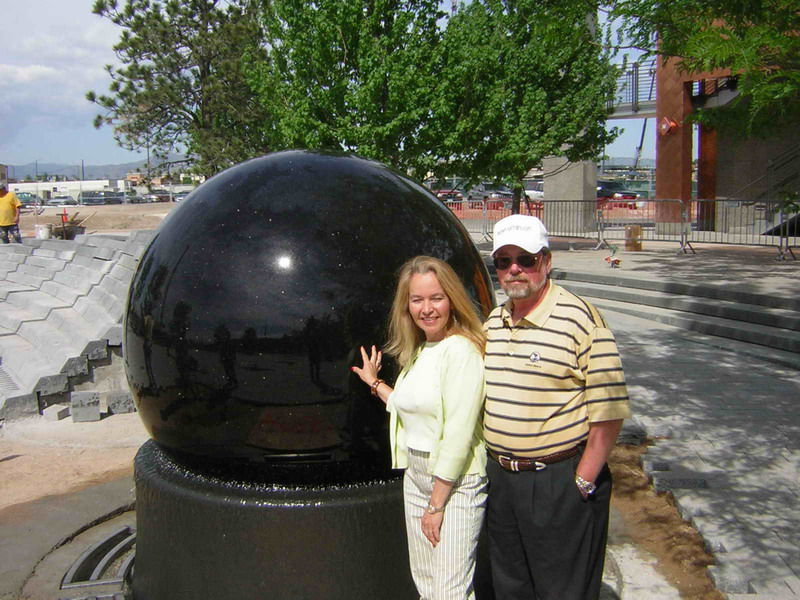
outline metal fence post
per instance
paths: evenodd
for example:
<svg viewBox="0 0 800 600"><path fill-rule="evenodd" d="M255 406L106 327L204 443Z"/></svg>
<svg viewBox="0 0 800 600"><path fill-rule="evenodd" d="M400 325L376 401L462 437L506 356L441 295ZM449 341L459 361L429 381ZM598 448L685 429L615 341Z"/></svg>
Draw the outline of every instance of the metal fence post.
<svg viewBox="0 0 800 600"><path fill-rule="evenodd" d="M692 255L696 253L688 239L688 231L691 226L691 221L689 215L689 211L687 208L687 203L681 201L682 205L681 214L681 227L680 244L679 249L676 254L680 255L682 253L687 254L687 248L691 251Z"/></svg>
<svg viewBox="0 0 800 600"><path fill-rule="evenodd" d="M489 217L487 207L487 202L485 198L482 202L482 235L481 242L488 241L492 241L492 237L489 231Z"/></svg>
<svg viewBox="0 0 800 600"><path fill-rule="evenodd" d="M784 223L784 214L782 206L779 210L779 253L775 260L777 261L786 260L788 254L795 260L797 260L793 252L789 243L789 225L788 221Z"/></svg>
<svg viewBox="0 0 800 600"><path fill-rule="evenodd" d="M607 242L604 237L604 217L602 209L597 209L596 211L597 219L596 217L597 225L597 236L598 242L594 250L598 250L604 247L610 249L610 246Z"/></svg>

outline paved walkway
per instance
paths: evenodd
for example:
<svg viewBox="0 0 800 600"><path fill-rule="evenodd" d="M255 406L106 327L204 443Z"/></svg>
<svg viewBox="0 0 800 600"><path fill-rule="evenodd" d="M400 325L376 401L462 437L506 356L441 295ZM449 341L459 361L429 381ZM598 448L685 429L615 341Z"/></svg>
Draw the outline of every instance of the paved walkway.
<svg viewBox="0 0 800 600"><path fill-rule="evenodd" d="M800 372L746 355L709 346L707 337L638 318L607 312L606 317L618 340L637 422L655 442L646 456L645 467L659 490L672 491L681 514L699 530L718 563L708 570L717 587L730 599L779 600L800 598L800 487ZM622 265L614 273L626 277L720 286L741 291L797 298L800 292L800 261L775 262L776 249L704 245L695 245L696 255L675 255L676 245L645 242L644 252L616 251ZM584 250L569 251L566 240L554 240L553 267L566 271L608 273L607 250L592 251L586 243L576 245ZM480 243L481 251L488 254L492 246Z"/></svg>

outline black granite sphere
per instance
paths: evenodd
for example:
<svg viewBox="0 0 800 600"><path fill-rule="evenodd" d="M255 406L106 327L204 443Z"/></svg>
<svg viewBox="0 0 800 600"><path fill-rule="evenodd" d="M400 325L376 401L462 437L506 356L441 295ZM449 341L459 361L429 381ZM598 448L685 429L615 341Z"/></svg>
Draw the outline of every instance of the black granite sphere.
<svg viewBox="0 0 800 600"><path fill-rule="evenodd" d="M131 287L126 315L124 349L127 375L140 415L154 440L190 464L227 476L235 463L248 470L246 478L279 483L349 483L389 476L385 408L349 369L360 362L359 345L382 345L399 266L413 255L426 254L445 259L461 277L481 311L487 313L492 303L488 274L474 245L459 221L428 190L379 163L351 156L305 151L288 151L264 156L231 168L204 183L168 215L143 254Z"/></svg>

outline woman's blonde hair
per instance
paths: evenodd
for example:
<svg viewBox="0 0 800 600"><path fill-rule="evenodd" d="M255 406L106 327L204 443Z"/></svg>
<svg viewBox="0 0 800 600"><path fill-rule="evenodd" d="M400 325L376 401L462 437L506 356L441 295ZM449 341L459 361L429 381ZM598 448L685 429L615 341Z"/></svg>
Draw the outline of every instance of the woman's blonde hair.
<svg viewBox="0 0 800 600"><path fill-rule="evenodd" d="M428 256L417 256L404 263L399 270L397 287L390 315L388 327L388 343L384 352L395 357L401 368L407 366L412 360L417 350L425 341L425 334L414 322L408 308L410 292L410 280L414 274L434 273L450 303L450 316L445 328L445 335L462 335L473 343L483 356L485 348L486 337L474 305L452 267L442 260Z"/></svg>

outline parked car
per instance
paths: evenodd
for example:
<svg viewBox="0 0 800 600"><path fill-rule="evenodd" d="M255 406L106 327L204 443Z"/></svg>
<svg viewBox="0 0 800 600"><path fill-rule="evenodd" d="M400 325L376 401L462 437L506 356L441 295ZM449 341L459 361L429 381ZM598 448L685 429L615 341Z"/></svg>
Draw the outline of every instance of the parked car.
<svg viewBox="0 0 800 600"><path fill-rule="evenodd" d="M525 193L530 200L541 200L544 196L544 191L543 180L527 180L523 182Z"/></svg>
<svg viewBox="0 0 800 600"><path fill-rule="evenodd" d="M639 193L635 191L626 189L624 182L616 181L607 181L599 180L597 187L597 208L614 206L615 207L636 208L636 204L640 197ZM609 202L613 203L609 206Z"/></svg>
<svg viewBox="0 0 800 600"><path fill-rule="evenodd" d="M177 202L181 202L184 199L190 194L193 192L191 191L182 191L173 195L173 201L177 203Z"/></svg>
<svg viewBox="0 0 800 600"><path fill-rule="evenodd" d="M486 200L488 208L509 208L513 199L513 194L510 189L504 186L493 186L488 183L480 183L469 190L467 199L470 201L477 201Z"/></svg>
<svg viewBox="0 0 800 600"><path fill-rule="evenodd" d="M15 192L20 202L24 206L42 206L43 202L42 198L35 194L28 192Z"/></svg>
<svg viewBox="0 0 800 600"><path fill-rule="evenodd" d="M121 204L124 202L125 198L123 193L109 190L103 190L99 191L83 191L79 193L78 200L78 204L83 205L96 205Z"/></svg>
<svg viewBox="0 0 800 600"><path fill-rule="evenodd" d="M171 198L171 195L169 191L160 189L155 189L149 193L144 196L148 202L169 202Z"/></svg>
<svg viewBox="0 0 800 600"><path fill-rule="evenodd" d="M460 190L456 189L441 189L433 191L433 192L439 200L443 202L454 201L463 201L464 197L464 193Z"/></svg>
<svg viewBox="0 0 800 600"><path fill-rule="evenodd" d="M79 202L72 197L68 195L60 195L49 198L46 202L48 206L77 205Z"/></svg>

